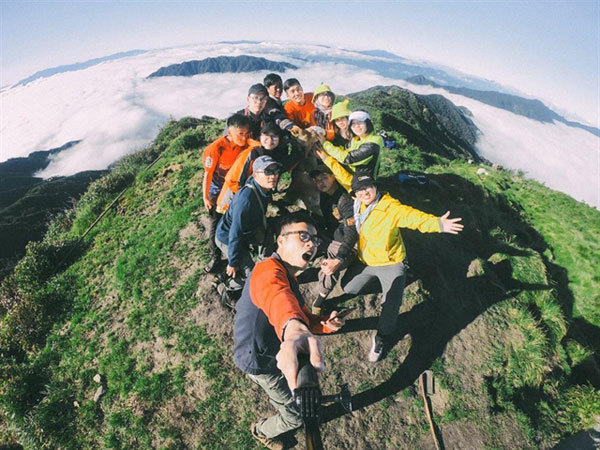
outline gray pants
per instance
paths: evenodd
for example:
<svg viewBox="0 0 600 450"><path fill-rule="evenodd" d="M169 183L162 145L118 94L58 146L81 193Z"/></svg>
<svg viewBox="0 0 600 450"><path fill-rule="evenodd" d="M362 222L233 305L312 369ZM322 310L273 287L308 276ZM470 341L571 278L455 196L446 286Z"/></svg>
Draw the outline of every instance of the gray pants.
<svg viewBox="0 0 600 450"><path fill-rule="evenodd" d="M399 263L387 266L367 266L357 260L348 268L341 282L341 286L345 293L353 295L359 294L368 285L378 280L382 288L383 293L382 304L382 308L378 324L378 334L388 336L394 332L399 311L402 301L405 284L406 274L406 268L404 263Z"/></svg>
<svg viewBox="0 0 600 450"><path fill-rule="evenodd" d="M257 425L257 430L268 438L273 438L288 431L294 430L302 426L302 420L299 408L296 404L283 374L266 374L256 375L248 374L249 378L260 386L268 395L271 403L279 413L261 421Z"/></svg>
<svg viewBox="0 0 600 450"><path fill-rule="evenodd" d="M348 256L336 271L331 275L325 275L321 269L318 274L319 284L319 295L326 297L334 288L339 278L341 271L347 267L353 260L354 254ZM327 258L335 258L337 255L342 242L333 240L329 245L327 249Z"/></svg>
<svg viewBox="0 0 600 450"><path fill-rule="evenodd" d="M248 252L243 253L240 261L240 265L237 269L236 278L228 278L228 280L225 284L228 291L235 291L243 289L246 280L255 264ZM218 238L215 239L217 247L221 250L224 255L228 256L228 246L220 241Z"/></svg>

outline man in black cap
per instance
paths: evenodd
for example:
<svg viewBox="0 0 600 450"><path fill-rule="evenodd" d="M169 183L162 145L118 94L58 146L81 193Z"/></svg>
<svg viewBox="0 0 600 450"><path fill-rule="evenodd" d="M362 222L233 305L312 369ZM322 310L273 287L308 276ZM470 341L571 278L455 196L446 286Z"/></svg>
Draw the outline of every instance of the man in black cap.
<svg viewBox="0 0 600 450"><path fill-rule="evenodd" d="M266 216L267 207L271 199L271 192L277 185L281 169L281 165L270 156L266 155L255 159L253 166L253 175L234 197L229 207L217 226L216 239L217 247L228 257L228 264L226 270L229 279L221 288L225 288L230 297L237 298L241 292L245 281L254 264L251 254L250 246L262 246L267 237L268 230Z"/></svg>
<svg viewBox="0 0 600 450"><path fill-rule="evenodd" d="M237 112L243 114L250 119L250 124L251 138L259 141L261 128L268 122L272 122L279 126L282 130L290 130L294 125L292 121L278 108L274 107L266 108L269 95L267 89L263 84L258 83L253 85L249 88L247 99L247 107Z"/></svg>

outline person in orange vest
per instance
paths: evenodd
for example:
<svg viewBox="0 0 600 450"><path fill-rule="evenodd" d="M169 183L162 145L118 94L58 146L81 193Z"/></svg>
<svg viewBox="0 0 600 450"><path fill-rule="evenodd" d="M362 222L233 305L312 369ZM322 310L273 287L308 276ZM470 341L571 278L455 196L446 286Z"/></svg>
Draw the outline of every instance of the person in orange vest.
<svg viewBox="0 0 600 450"><path fill-rule="evenodd" d="M293 77L285 81L283 87L289 100L284 107L287 116L294 124L303 129L316 125L314 116L315 106L312 101L313 97L313 93L304 93L303 89L299 81Z"/></svg>
<svg viewBox="0 0 600 450"><path fill-rule="evenodd" d="M228 208L234 196L246 182L253 172L253 162L259 157L265 155L271 156L277 163L281 164L281 173L285 172L289 170L298 163L303 156L297 149L292 148L291 152L288 151L288 147L281 135L281 130L273 123L267 123L261 128L260 141L261 146L250 147L243 151L237 158L225 177L225 181L217 200L217 212L223 215Z"/></svg>
<svg viewBox="0 0 600 450"><path fill-rule="evenodd" d="M335 137L335 132L332 121L332 111L336 97L329 86L325 84L320 84L315 90L313 95L312 102L315 106L314 115L315 124L324 130L326 140L331 140Z"/></svg>
<svg viewBox="0 0 600 450"><path fill-rule="evenodd" d="M296 212L285 217L281 220L277 236L277 250L271 257L257 263L247 281L236 307L233 339L234 343L233 358L236 365L266 393L277 413L251 425L252 436L269 449L285 449L282 433L290 432L302 426L302 414L291 393L297 388L298 354L308 354L314 369L321 371L325 369L318 335L336 332L345 325L345 319L337 316L337 310L327 315L315 315L310 312L301 291L297 278L298 274L307 268L316 253L319 243L314 222L306 213Z"/></svg>
<svg viewBox="0 0 600 450"><path fill-rule="evenodd" d="M259 146L259 142L249 139L250 121L245 115L235 114L227 119L227 134L207 146L203 152L204 175L203 182L203 199L205 208L209 214L209 246L211 259L205 268L206 273L213 271L221 258L221 252L216 245L215 239L216 227L222 215L216 211L216 202L223 185L225 177L238 155L248 147Z"/></svg>

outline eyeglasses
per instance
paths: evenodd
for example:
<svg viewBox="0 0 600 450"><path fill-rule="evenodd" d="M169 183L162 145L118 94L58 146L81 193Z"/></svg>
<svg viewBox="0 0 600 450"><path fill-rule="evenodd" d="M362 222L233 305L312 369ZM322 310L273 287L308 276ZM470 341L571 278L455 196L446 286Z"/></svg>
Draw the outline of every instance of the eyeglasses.
<svg viewBox="0 0 600 450"><path fill-rule="evenodd" d="M317 236L318 235L313 235L307 232L308 231L289 231L282 234L281 236L285 236L293 234L298 234L301 241L305 243L309 241L312 241L317 247L322 243L322 239Z"/></svg>
<svg viewBox="0 0 600 450"><path fill-rule="evenodd" d="M269 169L268 167L267 169L258 171L255 172L258 173L263 173L267 176L278 175L281 173L279 168Z"/></svg>

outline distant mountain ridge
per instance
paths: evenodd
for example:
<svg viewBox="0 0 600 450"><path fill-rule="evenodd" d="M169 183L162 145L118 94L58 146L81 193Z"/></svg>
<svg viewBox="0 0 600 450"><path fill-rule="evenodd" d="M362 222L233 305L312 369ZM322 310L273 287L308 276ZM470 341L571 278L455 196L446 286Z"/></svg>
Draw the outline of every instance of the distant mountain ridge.
<svg viewBox="0 0 600 450"><path fill-rule="evenodd" d="M42 70L37 72L30 76L16 83L15 86L27 84L39 78L48 77L60 73L81 70L104 62L131 56L135 56L146 52L146 50L130 50L132 51L121 52L102 57L92 59L82 62L59 66Z"/></svg>
<svg viewBox="0 0 600 450"><path fill-rule="evenodd" d="M251 72L263 70L270 70L276 72L284 72L288 69L297 69L297 66L288 63L271 61L261 57L255 57L246 55L236 56L237 57L222 56L206 58L202 60L187 61L179 64L175 64L163 67L152 73L146 78L152 78L166 76L191 76L206 73L218 73L231 72L235 73L244 72Z"/></svg>
<svg viewBox="0 0 600 450"><path fill-rule="evenodd" d="M527 99L519 96L493 91L485 91L462 87L457 87L438 84L422 75L418 75L406 79L407 82L418 85L427 85L446 90L451 93L471 98L494 107L506 110L541 122L548 123L555 121L561 122L573 127L580 128L600 137L600 129L585 125L577 122L569 121L550 109L539 100L535 99Z"/></svg>
<svg viewBox="0 0 600 450"><path fill-rule="evenodd" d="M363 91L349 95L353 102L353 106L382 111L381 118L382 125L386 131L395 131L404 135L409 142L428 152L437 154L450 159L458 158L478 161L482 160L475 147L475 143L480 132L468 116L470 112L465 108L460 108L441 95L419 95L397 86L376 86ZM387 113L390 109L394 114Z"/></svg>
<svg viewBox="0 0 600 450"><path fill-rule="evenodd" d="M27 242L41 239L45 234L50 218L70 207L87 189L90 183L108 171L85 171L66 177L56 177L46 180L34 175L48 166L53 156L76 145L79 141L71 141L58 148L33 152L26 157L12 158L0 164L0 280L12 269L12 265L23 255Z"/></svg>

